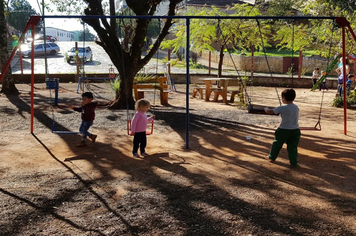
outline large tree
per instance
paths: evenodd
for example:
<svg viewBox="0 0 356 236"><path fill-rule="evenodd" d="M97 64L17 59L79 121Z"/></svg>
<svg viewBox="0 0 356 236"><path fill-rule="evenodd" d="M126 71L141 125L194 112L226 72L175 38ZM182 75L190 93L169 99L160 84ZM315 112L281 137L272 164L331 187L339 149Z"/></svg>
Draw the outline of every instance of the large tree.
<svg viewBox="0 0 356 236"><path fill-rule="evenodd" d="M7 39L8 37L6 20L5 15L5 4L4 0L0 0L0 70L2 71L9 57L7 46ZM19 93L16 87L13 79L12 76L11 68L9 67L2 81L1 93L10 94L17 94Z"/></svg>
<svg viewBox="0 0 356 236"><path fill-rule="evenodd" d="M356 11L356 1L354 0L321 0L316 1L320 3L320 4L327 3L331 5L339 7L341 10L346 11L351 13L355 13L353 12Z"/></svg>
<svg viewBox="0 0 356 236"><path fill-rule="evenodd" d="M309 48L313 48L318 54L325 57L329 54L329 50L331 49L331 55L341 53L341 48L342 36L341 29L336 23L334 24L329 20L309 20L309 26L307 36L310 46ZM353 30L356 26L356 18L355 12L351 11L347 8L340 8L336 2L331 1L327 0L319 0L315 1L306 2L302 10L305 15L318 16L326 16L345 17L350 23ZM346 39L346 49L347 53L354 54L354 48L355 42L353 38L348 32ZM340 1L338 3L345 3L349 1ZM330 49L330 45L332 46Z"/></svg>
<svg viewBox="0 0 356 236"><path fill-rule="evenodd" d="M109 0L108 10L104 5L103 1L97 0L74 0L70 2L62 0L51 0L58 6L57 10L68 12L68 9L82 6L84 1L87 5L84 10L84 14L91 17L82 19L95 30L99 39L97 42L106 52L119 72L120 80L120 88L115 101L111 107L114 108L134 108L134 102L132 93L134 78L138 71L144 67L152 58L157 51L162 41L169 32L169 28L173 25L174 19L165 19L159 35L145 56L142 56L147 36L148 26L153 18L148 18L154 15L159 6L163 2L169 2L168 11L165 15L174 16L177 4L183 0L126 0L126 4L136 16L147 16L147 18L135 18L134 24L126 25L122 19L110 18L94 18L91 16L115 16L117 13L115 7L115 0ZM120 41L121 32L124 32L124 40Z"/></svg>
<svg viewBox="0 0 356 236"><path fill-rule="evenodd" d="M21 31L22 32L26 26L27 22L31 15L38 15L38 14L32 7L27 0L11 0L8 9L9 12L8 23L17 30Z"/></svg>
<svg viewBox="0 0 356 236"><path fill-rule="evenodd" d="M257 22L258 21L237 19L223 19L219 20L215 19L191 19L190 28L191 26L190 35L191 41L190 50L194 51L198 53L204 50L215 51L219 51L218 77L222 77L222 69L224 58L224 53L228 50L235 51L250 50L253 45L258 49L261 49L262 43L259 30L260 28L263 33L264 40L266 45L266 35L269 31L269 27L264 22L260 22L261 28L258 27ZM189 8L185 14L188 16L222 16L255 16L260 15L259 9L247 4L236 4L226 10L230 13L228 14L217 7ZM186 30L185 21L181 21L175 25L174 32L176 37L170 40L166 40L162 45L163 48L173 48L173 52L177 52L182 47L186 47Z"/></svg>

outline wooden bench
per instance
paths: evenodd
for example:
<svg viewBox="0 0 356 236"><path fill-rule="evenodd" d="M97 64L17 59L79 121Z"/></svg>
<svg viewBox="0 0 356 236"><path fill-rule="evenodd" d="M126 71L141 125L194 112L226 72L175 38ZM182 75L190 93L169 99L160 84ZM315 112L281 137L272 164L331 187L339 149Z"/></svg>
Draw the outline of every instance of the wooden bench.
<svg viewBox="0 0 356 236"><path fill-rule="evenodd" d="M221 96L223 100L224 98L223 92L224 92L223 88L219 87L214 88L216 87L212 88L211 87L211 91L215 94L214 95L213 101L216 102L218 101L219 96Z"/></svg>
<svg viewBox="0 0 356 236"><path fill-rule="evenodd" d="M205 88L206 90L206 85L202 81L197 78L191 78L191 84L192 84L191 88L193 89L192 96L194 99L199 93L199 98L202 99L204 99L204 95L203 95Z"/></svg>
<svg viewBox="0 0 356 236"><path fill-rule="evenodd" d="M232 103L234 102L235 95L239 95L242 92L241 83L239 79L224 79L222 78L219 82L218 86L214 87L213 86L210 90L214 93L214 96L213 101L217 102L219 97L220 96L221 96L224 102L227 103L228 103L227 98L228 94L232 94L231 95L229 102Z"/></svg>
<svg viewBox="0 0 356 236"><path fill-rule="evenodd" d="M168 92L169 94L168 87L168 81L167 77L156 77L158 78L153 78L149 79L143 83L137 83L135 80L133 86L135 99L136 101L142 98L144 98L144 93L147 92L154 92L158 90L160 93L160 101L161 105L168 105Z"/></svg>
<svg viewBox="0 0 356 236"><path fill-rule="evenodd" d="M241 93L243 93L243 90L240 79L232 80L227 80L227 93L230 93L231 95L230 99L230 103L233 103L236 95L240 96ZM240 97L240 101L244 98L242 97L244 96ZM228 88L231 87L233 88Z"/></svg>

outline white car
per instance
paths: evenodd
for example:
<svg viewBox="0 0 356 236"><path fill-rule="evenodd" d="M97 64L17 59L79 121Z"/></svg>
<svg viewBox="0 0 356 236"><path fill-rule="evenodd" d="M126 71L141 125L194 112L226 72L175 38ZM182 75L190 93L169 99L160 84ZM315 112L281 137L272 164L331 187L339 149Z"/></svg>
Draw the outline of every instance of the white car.
<svg viewBox="0 0 356 236"><path fill-rule="evenodd" d="M76 48L74 47L69 50L67 54L67 62L69 63L72 61L76 62L76 56L78 53L79 60L85 62L89 60L90 61L92 61L93 57L92 51L90 47L88 46L86 47L77 47L78 51L76 54Z"/></svg>
<svg viewBox="0 0 356 236"><path fill-rule="evenodd" d="M35 42L34 47L34 52L35 56L49 54L49 55L53 55L57 54L60 50L59 46L55 43L51 42L47 42L46 44ZM31 55L31 44L26 44L21 46L21 52L23 57L30 57ZM17 54L19 54L19 50L17 50Z"/></svg>

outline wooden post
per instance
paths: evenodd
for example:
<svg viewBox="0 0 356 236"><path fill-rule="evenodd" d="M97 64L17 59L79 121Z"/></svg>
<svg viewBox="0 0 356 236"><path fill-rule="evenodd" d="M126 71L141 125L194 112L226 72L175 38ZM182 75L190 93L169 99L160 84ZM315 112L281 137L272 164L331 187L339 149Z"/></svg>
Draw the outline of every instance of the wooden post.
<svg viewBox="0 0 356 236"><path fill-rule="evenodd" d="M302 50L300 50L299 54L299 58L298 73L298 79L302 78L301 77L302 71L302 65L303 57Z"/></svg>

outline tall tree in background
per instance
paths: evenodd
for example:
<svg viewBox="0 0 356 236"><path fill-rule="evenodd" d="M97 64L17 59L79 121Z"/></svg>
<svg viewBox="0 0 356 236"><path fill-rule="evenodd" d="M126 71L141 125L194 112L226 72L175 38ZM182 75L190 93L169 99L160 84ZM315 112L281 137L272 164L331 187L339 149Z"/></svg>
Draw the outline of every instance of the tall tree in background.
<svg viewBox="0 0 356 236"><path fill-rule="evenodd" d="M335 22L335 28L333 23L328 20L309 20L309 29L308 36L310 43L310 47L314 49L319 55L326 57L331 46L331 55L333 55L341 53L341 46L342 38L341 29ZM355 29L356 25L356 16L354 11L351 11L347 8L342 8L338 5L343 5L340 3L345 3L350 1L344 0L337 1L323 0L312 1L306 2L301 10L304 15L319 16L327 16L344 17L350 22L351 28ZM347 53L354 53L355 45L356 43L352 37L347 33L346 42L346 49Z"/></svg>
<svg viewBox="0 0 356 236"><path fill-rule="evenodd" d="M134 25L129 25L132 34L125 34L123 38L130 38L128 47L122 47L119 40L117 32L117 22L122 22L115 19L84 19L97 33L100 40L98 43L107 53L118 70L120 75L120 80L121 80L119 93L117 97L117 102L112 106L115 108L125 108L128 106L133 109L134 103L132 92L134 78L138 71L144 67L151 59L157 51L162 41L169 32L169 29L173 23L173 19L167 19L164 24L157 39L144 57L142 55L147 35L148 26L152 19L148 18L137 18ZM162 0L126 0L128 7L138 16L153 16ZM86 15L103 15L102 5L95 0L88 0L89 5L84 11ZM178 3L183 0L170 0L167 16L175 16L175 9ZM109 0L109 15L115 15L115 5L114 0Z"/></svg>
<svg viewBox="0 0 356 236"><path fill-rule="evenodd" d="M324 2L329 4L335 6L339 7L341 10L346 11L352 13L355 11L356 11L356 1L354 0L324 0L320 1L316 1L322 3Z"/></svg>
<svg viewBox="0 0 356 236"><path fill-rule="evenodd" d="M271 16L290 16L295 15L296 11L299 7L299 0L270 0L272 1L268 1L268 7L267 14Z"/></svg>
<svg viewBox="0 0 356 236"><path fill-rule="evenodd" d="M2 71L9 57L7 46L7 26L5 16L5 4L4 0L0 0L0 70ZM19 93L16 87L13 79L12 76L11 68L9 68L6 73L2 81L1 93L8 94L17 94Z"/></svg>
<svg viewBox="0 0 356 236"><path fill-rule="evenodd" d="M80 41L94 41L95 35L92 34L86 26L84 30L80 31L79 40Z"/></svg>
<svg viewBox="0 0 356 236"><path fill-rule="evenodd" d="M31 15L38 15L38 14L32 7L27 0L11 0L8 9L9 12L8 23L17 30L21 31L21 33L24 29Z"/></svg>
<svg viewBox="0 0 356 236"><path fill-rule="evenodd" d="M191 41L190 50L199 53L204 50L215 51L219 51L218 73L218 77L222 77L222 69L224 58L224 53L228 50L238 51L245 50L250 50L252 46L256 46L256 48L261 49L261 39L258 26L256 21L235 19L224 19L219 21L215 19L191 19L190 24L191 29L190 34ZM245 4L235 4L234 6L229 8L228 10L230 14L228 15L219 8L215 7L203 8L189 8L185 15L196 16L255 16L260 15L258 8ZM175 24L174 30L175 38L162 42L162 48L173 48L173 52L177 52L181 47L186 48L186 30L185 21L179 21L179 23ZM264 38L268 32L268 26L261 21L261 30L264 34ZM264 39L266 45L267 40Z"/></svg>

